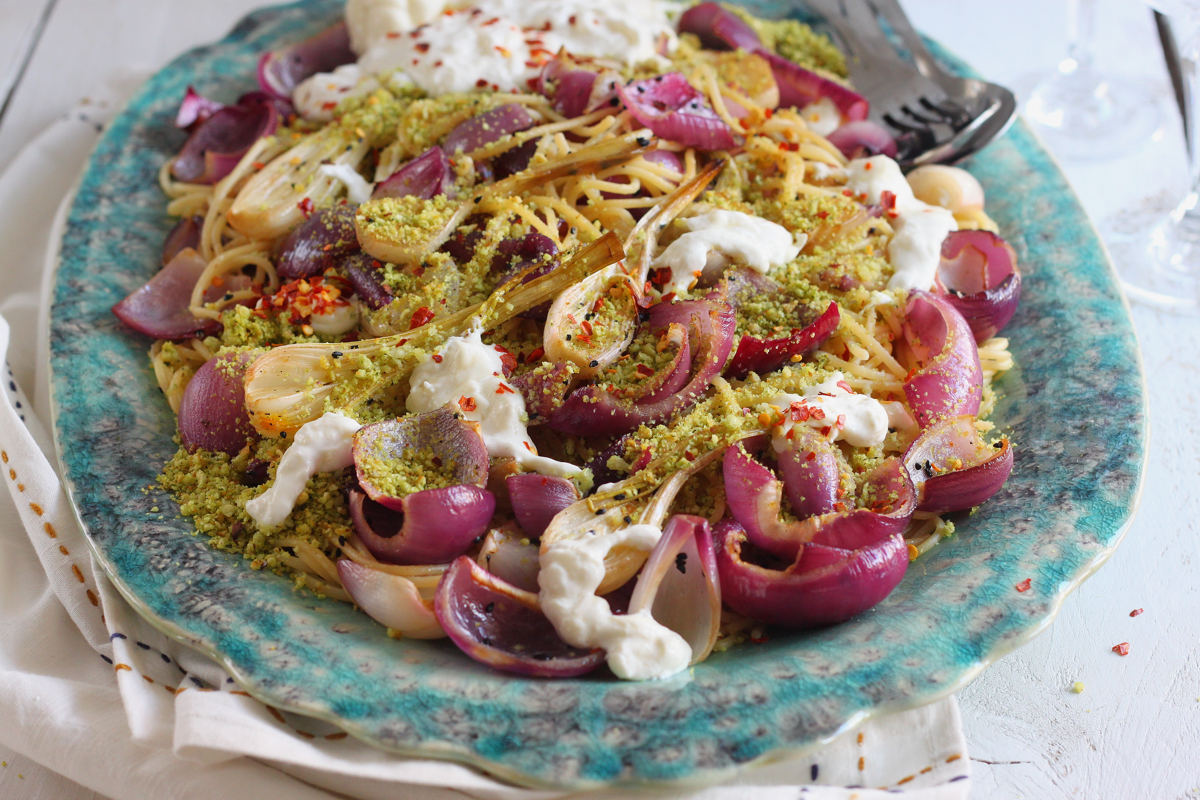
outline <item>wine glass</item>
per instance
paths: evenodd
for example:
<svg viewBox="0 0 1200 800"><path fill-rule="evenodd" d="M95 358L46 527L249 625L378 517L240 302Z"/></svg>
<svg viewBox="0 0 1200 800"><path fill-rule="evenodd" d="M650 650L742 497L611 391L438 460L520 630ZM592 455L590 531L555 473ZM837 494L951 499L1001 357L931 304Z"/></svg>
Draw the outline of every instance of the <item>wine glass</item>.
<svg viewBox="0 0 1200 800"><path fill-rule="evenodd" d="M1162 308L1189 314L1200 312L1200 148L1197 108L1197 64L1200 60L1200 0L1149 0L1154 7L1169 68L1174 64L1178 70L1179 86L1178 98L1183 114L1189 166L1189 191L1174 209L1151 226L1131 257L1119 258L1118 271L1129 299Z"/></svg>
<svg viewBox="0 0 1200 800"><path fill-rule="evenodd" d="M1148 141L1161 124L1158 108L1144 82L1098 70L1092 55L1092 44L1096 15L1096 0L1071 0L1069 8L1069 54L1058 66L1057 70L1041 80L1031 92L1024 114L1038 129L1053 151L1064 157L1095 159L1117 156Z"/></svg>

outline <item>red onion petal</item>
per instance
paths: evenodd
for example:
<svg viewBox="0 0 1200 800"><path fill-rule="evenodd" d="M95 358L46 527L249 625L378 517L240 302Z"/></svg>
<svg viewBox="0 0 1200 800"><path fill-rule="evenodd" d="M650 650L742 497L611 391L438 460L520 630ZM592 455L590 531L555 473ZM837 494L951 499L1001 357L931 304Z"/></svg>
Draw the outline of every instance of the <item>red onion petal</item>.
<svg viewBox="0 0 1200 800"><path fill-rule="evenodd" d="M721 595L712 537L708 521L701 517L677 514L669 522L638 577L628 608L628 614L649 609L652 617L661 624L680 635L692 649L691 664L701 662L710 654L720 628L721 608Z"/></svg>
<svg viewBox="0 0 1200 800"><path fill-rule="evenodd" d="M459 151L469 152L497 141L509 135L533 127L537 121L522 104L507 104L490 110L462 122L448 134L443 144L446 153L453 154Z"/></svg>
<svg viewBox="0 0 1200 800"><path fill-rule="evenodd" d="M827 136L828 141L836 147L848 158L863 158L881 154L894 158L899 150L895 139L881 126L869 120L863 119L844 123Z"/></svg>
<svg viewBox="0 0 1200 800"><path fill-rule="evenodd" d="M836 455L832 446L827 439L810 426L798 423L792 429L792 438L789 448L778 455L778 468L792 512L800 519L831 513L837 500L840 483L840 472Z"/></svg>
<svg viewBox="0 0 1200 800"><path fill-rule="evenodd" d="M768 51L761 47L756 53L768 61L780 90L780 107L794 107L801 108L822 99L831 99L840 112L844 123L866 119L869 109L869 103L864 97L844 86Z"/></svg>
<svg viewBox="0 0 1200 800"><path fill-rule="evenodd" d="M358 205L346 204L319 209L286 235L280 247L278 262L278 274L285 283L324 274L326 270L337 266L342 259L360 250L355 231L355 215Z"/></svg>
<svg viewBox="0 0 1200 800"><path fill-rule="evenodd" d="M511 521L501 526L490 530L482 543L477 563L489 572L519 589L534 593L539 592L538 577L540 566L540 549L538 544L533 542Z"/></svg>
<svg viewBox="0 0 1200 800"><path fill-rule="evenodd" d="M1015 314L1020 298L1022 279L1014 249L1000 237L987 230L952 231L943 242L936 283L937 289L966 319L977 342L983 342L1003 329Z"/></svg>
<svg viewBox="0 0 1200 800"><path fill-rule="evenodd" d="M182 444L190 450L198 448L233 455L240 451L255 434L245 404L243 374L255 356L247 351L236 355L226 354L210 359L198 369L186 386L179 406L178 423Z"/></svg>
<svg viewBox="0 0 1200 800"><path fill-rule="evenodd" d="M697 35L703 48L720 50L743 49L752 52L762 47L761 40L755 31L738 16L715 2L704 2L691 7L680 16L677 27L680 33L691 33Z"/></svg>
<svg viewBox="0 0 1200 800"><path fill-rule="evenodd" d="M272 134L278 125L278 114L274 104L262 101L241 103L224 108L214 113L196 128L171 164L171 173L177 180L194 183L213 184L229 174L249 149L260 137Z"/></svg>
<svg viewBox="0 0 1200 800"><path fill-rule="evenodd" d="M574 484L568 479L531 473L508 476L506 482L514 514L519 525L526 535L532 538L540 537L555 515L560 511L580 499L580 494Z"/></svg>
<svg viewBox="0 0 1200 800"><path fill-rule="evenodd" d="M211 334L220 327L220 323L212 319L196 319L189 310L191 296L194 286L208 264L193 249L184 249L144 285L113 306L112 311L123 322L141 333L160 339L180 339Z"/></svg>
<svg viewBox="0 0 1200 800"><path fill-rule="evenodd" d="M797 356L804 356L820 347L839 326L840 313L836 303L831 302L827 309L808 325L784 338L769 340L764 340L748 335L743 335L738 343L737 349L724 373L732 378L739 379L754 371L762 376L781 368Z"/></svg>
<svg viewBox="0 0 1200 800"><path fill-rule="evenodd" d="M195 249L199 247L201 234L203 226L203 216L182 217L168 234L164 241L162 249L161 262L164 267L184 249Z"/></svg>
<svg viewBox="0 0 1200 800"><path fill-rule="evenodd" d="M414 492L396 500L389 507L371 500L356 490L349 491L349 507L356 532L369 551L380 561L398 564L423 564L446 563L465 552L479 535L485 531L495 509L495 499L491 492L473 485L458 485Z"/></svg>
<svg viewBox="0 0 1200 800"><path fill-rule="evenodd" d="M564 363L559 363L547 370L538 370L515 376L509 382L522 396L525 401L527 414L531 424L548 420L561 408L570 388L574 372L571 367Z"/></svg>
<svg viewBox="0 0 1200 800"><path fill-rule="evenodd" d="M919 365L904 384L905 395L920 427L925 428L941 417L977 414L982 396L983 375L974 337L965 319L946 299L923 291L912 291L906 308L903 329L905 343Z"/></svg>
<svg viewBox="0 0 1200 800"><path fill-rule="evenodd" d="M496 669L521 675L539 677L573 677L592 671L604 660L604 650L583 651L564 642L537 606L537 596L521 590L490 574L469 558L464 556L456 560L440 581L435 596L435 613L451 640L471 658Z"/></svg>
<svg viewBox="0 0 1200 800"><path fill-rule="evenodd" d="M993 446L987 445L978 434L973 416L947 417L933 424L914 441L904 455L904 464L919 496L918 510L938 514L967 509L981 504L998 491L1013 468L1013 452L1009 441L1005 436Z"/></svg>
<svg viewBox="0 0 1200 800"><path fill-rule="evenodd" d="M337 563L338 574L343 586L351 596L355 604L371 617L388 628L400 632L404 637L414 639L433 639L445 637L445 633L435 615L431 603L422 599L416 586L408 578L376 570L348 559L340 559Z"/></svg>
<svg viewBox="0 0 1200 800"><path fill-rule="evenodd" d="M732 130L707 104L702 93L692 87L681 73L675 72L636 82L617 88L618 95L635 119L660 138L704 150L727 150L735 145Z"/></svg>
<svg viewBox="0 0 1200 800"><path fill-rule="evenodd" d="M201 124L218 111L224 108L224 104L205 97L194 91L193 87L189 85L176 116L175 127L191 132L196 125Z"/></svg>
<svg viewBox="0 0 1200 800"><path fill-rule="evenodd" d="M351 49L348 29L343 21L303 41L279 50L266 52L259 60L257 77L260 88L266 93L282 101L289 101L296 86L312 75L323 72L330 72L339 66L355 62L358 58Z"/></svg>
<svg viewBox="0 0 1200 800"><path fill-rule="evenodd" d="M872 544L853 550L842 550L844 557L835 549L806 543L804 549L816 552L801 554L794 565L783 571L768 569L745 561L740 557L746 534L736 522L724 521L716 527L716 556L723 600L730 608L754 619L791 628L808 628L836 624L865 611L882 601L902 579L909 561L907 547L900 533L890 534ZM807 560L812 567L798 570Z"/></svg>
<svg viewBox="0 0 1200 800"><path fill-rule="evenodd" d="M372 310L377 310L390 304L394 298L392 293L381 277L382 264L367 254L358 252L343 259L338 266L345 275L359 300Z"/></svg>
<svg viewBox="0 0 1200 800"><path fill-rule="evenodd" d="M441 147L435 145L421 155L404 164L395 172L376 186L372 194L372 199L413 196L428 199L439 195L448 194L453 190L454 174L449 159Z"/></svg>

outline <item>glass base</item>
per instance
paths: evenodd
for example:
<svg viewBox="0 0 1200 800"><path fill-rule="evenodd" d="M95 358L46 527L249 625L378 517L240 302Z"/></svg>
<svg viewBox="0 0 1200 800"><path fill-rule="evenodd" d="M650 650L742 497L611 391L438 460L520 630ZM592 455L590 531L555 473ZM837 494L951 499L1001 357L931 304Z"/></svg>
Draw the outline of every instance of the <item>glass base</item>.
<svg viewBox="0 0 1200 800"><path fill-rule="evenodd" d="M1126 243L1112 246L1113 254L1123 287L1131 301L1174 312L1192 315L1200 313L1200 213L1197 209L1199 198L1192 192L1176 210L1153 226L1148 233Z"/></svg>
<svg viewBox="0 0 1200 800"><path fill-rule="evenodd" d="M1067 58L1055 73L1045 78L1035 86L1025 107L1025 113L1055 153L1064 157L1095 159L1115 157L1137 148L1149 140L1161 123L1161 115L1152 93L1144 83L1119 76L1100 74L1089 66Z"/></svg>

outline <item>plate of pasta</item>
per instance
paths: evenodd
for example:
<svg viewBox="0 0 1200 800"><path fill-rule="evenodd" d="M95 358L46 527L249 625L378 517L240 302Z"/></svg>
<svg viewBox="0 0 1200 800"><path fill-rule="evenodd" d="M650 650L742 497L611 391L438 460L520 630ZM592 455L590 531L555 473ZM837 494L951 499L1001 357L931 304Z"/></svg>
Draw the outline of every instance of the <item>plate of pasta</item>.
<svg viewBox="0 0 1200 800"><path fill-rule="evenodd" d="M84 175L62 240L51 319L51 363L57 444L72 501L98 558L122 593L156 627L218 660L247 692L280 709L325 721L385 750L462 761L521 784L564 787L715 782L744 767L816 747L875 714L914 707L950 693L1050 624L1063 598L1115 550L1138 502L1147 436L1143 382L1131 324L1105 251L1058 168L1022 124L964 165L902 172L896 161L912 143L870 122L836 48L799 4L513 2L438 3L308 0L254 13L221 42L185 54L152 78L106 132ZM960 74L970 70L939 47L935 53Z"/></svg>

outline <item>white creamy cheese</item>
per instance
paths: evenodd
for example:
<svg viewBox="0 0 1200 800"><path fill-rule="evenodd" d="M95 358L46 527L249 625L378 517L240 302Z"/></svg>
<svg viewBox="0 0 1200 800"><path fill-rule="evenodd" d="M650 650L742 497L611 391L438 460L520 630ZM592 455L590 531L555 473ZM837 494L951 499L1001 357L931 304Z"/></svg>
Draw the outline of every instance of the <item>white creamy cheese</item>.
<svg viewBox="0 0 1200 800"><path fill-rule="evenodd" d="M364 75L362 69L356 64L347 64L338 67L331 73L318 73L304 80L293 90L292 101L300 115L307 120L320 121L330 121L333 117L333 113L339 103L349 98L367 94L379 88L380 84L374 77Z"/></svg>
<svg viewBox="0 0 1200 800"><path fill-rule="evenodd" d="M821 136L827 136L842 125L840 111L832 99L826 97L803 107L800 114L810 129Z"/></svg>
<svg viewBox="0 0 1200 800"><path fill-rule="evenodd" d="M361 204L370 200L374 186L363 178L354 168L347 164L322 164L317 171L322 175L333 178L341 182L346 188L349 201L356 204Z"/></svg>
<svg viewBox="0 0 1200 800"><path fill-rule="evenodd" d="M888 284L889 289L915 289L928 290L933 284L940 258L941 244L949 233L958 229L958 224L951 212L935 206L930 206L916 199L911 188L896 162L887 156L879 155L864 159L854 159L849 164L847 189L868 204L881 204L884 191L893 193L895 200L893 223L895 232L888 246L888 254L894 273Z"/></svg>
<svg viewBox="0 0 1200 800"><path fill-rule="evenodd" d="M820 430L828 429L827 437L830 442L843 440L855 447L870 447L882 444L889 430L889 412L880 402L869 396L853 392L844 382L843 374L835 371L825 383L803 389L803 396L784 392L767 402L784 413L784 422L773 429L773 445L776 452L782 452L790 446L786 435L796 423L789 412L794 403L807 410L807 417L803 423Z"/></svg>
<svg viewBox="0 0 1200 800"><path fill-rule="evenodd" d="M581 468L538 455L526 428L526 410L523 396L504 380L500 353L493 346L482 343L480 331L476 330L463 336L450 338L436 356L417 366L412 373L407 408L412 413L427 413L453 403L463 406L459 399L473 400L474 410L463 409L464 418L480 423L482 436L489 456L512 457L522 466L543 474L570 478L581 474Z"/></svg>
<svg viewBox="0 0 1200 800"><path fill-rule="evenodd" d="M669 284L663 288L664 294L685 292L706 270L723 269L729 261L744 264L763 274L771 268L786 264L799 254L801 247L786 228L761 218L740 212L716 209L684 220L689 230L669 245L654 261L654 267L668 267L672 274ZM718 263L713 263L713 253Z"/></svg>
<svg viewBox="0 0 1200 800"><path fill-rule="evenodd" d="M316 473L336 470L352 465L352 436L362 427L356 421L338 412L326 412L323 416L302 426L294 435L294 442L285 452L277 468L275 479L265 492L246 502L246 512L260 525L269 527L281 524L291 512L310 478Z"/></svg>
<svg viewBox="0 0 1200 800"><path fill-rule="evenodd" d="M657 58L661 45L673 49L676 39L670 15L676 11L675 4L661 0L608 0L601 6L586 0L480 0L476 2L433 0L350 0L345 11L353 48L360 57L353 70L343 67L334 73L316 75L297 88L296 106L307 119L328 119L332 103L372 89L364 89L363 76L373 76L388 83L401 73L430 95L472 91L486 87L499 91L529 91L529 81L539 75L542 65L562 49L574 56L618 58L630 64Z"/></svg>
<svg viewBox="0 0 1200 800"><path fill-rule="evenodd" d="M661 537L661 530L651 525L632 525L613 534L554 542L540 555L539 605L562 638L575 647L600 647L606 649L608 665L619 678L630 680L664 679L686 669L692 657L691 648L682 637L654 620L648 608L634 614L614 615L607 601L595 594L605 575L604 558L612 547L624 545L649 552Z"/></svg>

